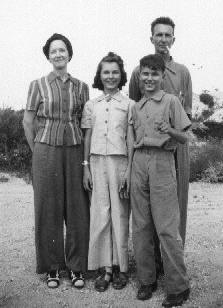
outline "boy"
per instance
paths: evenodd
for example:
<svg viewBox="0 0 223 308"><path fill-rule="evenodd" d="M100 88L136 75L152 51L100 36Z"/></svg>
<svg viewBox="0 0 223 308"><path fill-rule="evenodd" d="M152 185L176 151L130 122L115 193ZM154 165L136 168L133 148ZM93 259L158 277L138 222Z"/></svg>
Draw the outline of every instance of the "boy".
<svg viewBox="0 0 223 308"><path fill-rule="evenodd" d="M160 55L157 54L144 57L140 61L140 81L144 89L144 96L138 103L134 105L132 111L133 123L135 134L135 151L132 165L131 184L131 195L133 222L133 242L139 280L141 284L136 297L141 300L149 299L157 287L154 252L153 232L156 229L161 244L162 258L163 258L167 296L162 305L165 307L170 307L182 305L183 301L188 299L190 291L189 286L189 282L183 256L183 247L182 240L179 233L179 207L177 195L176 172L174 158L174 153L177 143L185 143L187 139L185 131L190 127L191 123L177 97L171 94L168 94L161 90L165 67L164 61Z"/></svg>

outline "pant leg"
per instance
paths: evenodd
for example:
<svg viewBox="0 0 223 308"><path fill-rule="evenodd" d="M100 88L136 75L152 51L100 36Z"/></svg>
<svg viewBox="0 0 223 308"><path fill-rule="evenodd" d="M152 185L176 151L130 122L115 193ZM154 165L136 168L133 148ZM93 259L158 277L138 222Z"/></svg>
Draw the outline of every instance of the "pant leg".
<svg viewBox="0 0 223 308"><path fill-rule="evenodd" d="M74 271L80 271L85 272L87 268L88 247L89 241L89 202L87 194L84 190L83 185L83 166L80 164L83 160L83 145L78 145L74 146L64 146L64 160L65 170L64 174L65 184L65 210L66 232L66 243L65 247L66 257L66 264L68 268Z"/></svg>
<svg viewBox="0 0 223 308"><path fill-rule="evenodd" d="M121 177L125 175L124 174L127 168L127 157L116 155L106 157L108 174L109 191L111 206L112 233L112 235L113 256L112 261L113 265L119 265L122 272L127 272L128 268L128 246L129 224L129 201L126 199L121 199L119 196L119 186L121 181Z"/></svg>
<svg viewBox="0 0 223 308"><path fill-rule="evenodd" d="M106 266L112 267L112 236L111 213L110 198L109 193L107 173L106 162L106 156L98 155L92 155L90 159L91 172L92 176L93 186L91 201L90 214L90 239L89 243L88 266L88 270L94 270Z"/></svg>
<svg viewBox="0 0 223 308"><path fill-rule="evenodd" d="M174 158L172 153L159 150L151 151L151 157L149 169L151 202L151 206L154 223L160 240L163 260L165 275L167 293L178 293L183 291L189 287L189 282L184 261L182 240L179 233L179 207L177 194L176 175L175 173Z"/></svg>
<svg viewBox="0 0 223 308"><path fill-rule="evenodd" d="M131 185L130 196L132 212L132 229L133 245L135 256L137 268L137 273L139 281L143 284L152 284L156 279L155 263L154 254L154 244L153 240L154 232L153 222L151 212L150 201L149 178L148 174L149 172L148 168L150 156L146 151L140 150L136 150L134 154L132 166L131 181Z"/></svg>
<svg viewBox="0 0 223 308"><path fill-rule="evenodd" d="M189 182L190 170L189 148L189 143L188 142L184 144L178 144L177 149L177 187L180 212L180 223L179 227L180 233L181 236L183 241L183 245L185 244L186 232L187 215L188 199Z"/></svg>
<svg viewBox="0 0 223 308"><path fill-rule="evenodd" d="M32 167L33 167L34 209L35 207L35 235L36 253L37 267L36 269L37 273L43 273L50 270L57 269L65 267L64 252L63 218L64 202L63 160L63 152L62 147L58 147L50 146L46 144L36 143L34 147Z"/></svg>

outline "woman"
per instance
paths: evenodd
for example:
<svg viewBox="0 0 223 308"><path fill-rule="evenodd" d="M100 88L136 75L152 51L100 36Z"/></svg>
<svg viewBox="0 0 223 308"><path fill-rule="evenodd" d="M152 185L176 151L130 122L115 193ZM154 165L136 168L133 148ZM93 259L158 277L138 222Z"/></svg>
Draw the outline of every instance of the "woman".
<svg viewBox="0 0 223 308"><path fill-rule="evenodd" d="M131 118L131 109L134 102L119 92L127 81L122 59L117 55L111 52L101 60L98 67L94 81L93 87L103 91L103 94L97 98L89 101L85 104L82 120L82 126L85 130L84 176L83 181L85 189L92 192L90 215L90 237L88 261L88 270L94 270L105 267L104 273L97 278L95 282L95 289L101 292L106 290L112 279L114 289L122 289L126 284L128 279L127 275L128 265L128 239L129 217L129 203L127 199L122 197L127 197L129 190L129 178L130 174L133 148L133 132Z"/></svg>
<svg viewBox="0 0 223 308"><path fill-rule="evenodd" d="M83 142L82 133L80 127L80 121L83 107L88 98L88 86L84 83L73 77L67 72L67 65L73 54L71 43L66 37L60 34L54 34L47 41L43 49L44 54L53 67L53 71L48 75L32 82L29 89L28 98L23 123L26 137L33 154L32 166L33 170L34 203L35 213L35 241L36 247L37 273L47 272L47 284L49 288L55 288L59 286L59 272L66 267L69 269L72 282L75 287L80 288L84 286L84 279L82 273L86 270L88 249L89 213L88 199L81 183L82 174ZM66 225L66 235L64 244L64 220Z"/></svg>

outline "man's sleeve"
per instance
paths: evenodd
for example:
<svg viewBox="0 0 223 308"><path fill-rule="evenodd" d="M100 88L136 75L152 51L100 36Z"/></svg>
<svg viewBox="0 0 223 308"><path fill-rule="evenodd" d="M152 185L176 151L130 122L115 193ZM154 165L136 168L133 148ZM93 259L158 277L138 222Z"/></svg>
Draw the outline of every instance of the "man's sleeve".
<svg viewBox="0 0 223 308"><path fill-rule="evenodd" d="M129 87L129 97L136 102L138 102L141 98L142 95L140 90L139 79L139 69L137 66L132 73L130 80Z"/></svg>
<svg viewBox="0 0 223 308"><path fill-rule="evenodd" d="M187 115L183 107L178 98L174 96L172 100L171 99L170 110L170 118L171 126L176 129L180 131L184 131L188 129L191 125L191 121L189 120Z"/></svg>
<svg viewBox="0 0 223 308"><path fill-rule="evenodd" d="M184 109L187 114L191 116L192 114L192 85L191 76L189 70L186 68L184 79L184 88L185 98L184 105Z"/></svg>

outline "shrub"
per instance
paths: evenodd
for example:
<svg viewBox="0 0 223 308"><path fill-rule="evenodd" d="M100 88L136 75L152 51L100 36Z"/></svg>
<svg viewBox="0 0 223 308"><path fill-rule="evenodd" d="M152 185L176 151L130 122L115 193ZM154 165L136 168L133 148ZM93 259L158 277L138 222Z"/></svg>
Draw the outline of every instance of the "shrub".
<svg viewBox="0 0 223 308"><path fill-rule="evenodd" d="M3 171L16 171L24 173L30 173L31 165L31 152L25 138L22 122L24 110L15 111L10 108L0 109L0 169Z"/></svg>
<svg viewBox="0 0 223 308"><path fill-rule="evenodd" d="M190 147L190 181L203 180L211 179L214 181L221 181L222 176L221 171L217 172L219 167L223 162L223 142L215 139L211 139L206 142L199 142L193 143ZM216 173L215 175L212 173Z"/></svg>

